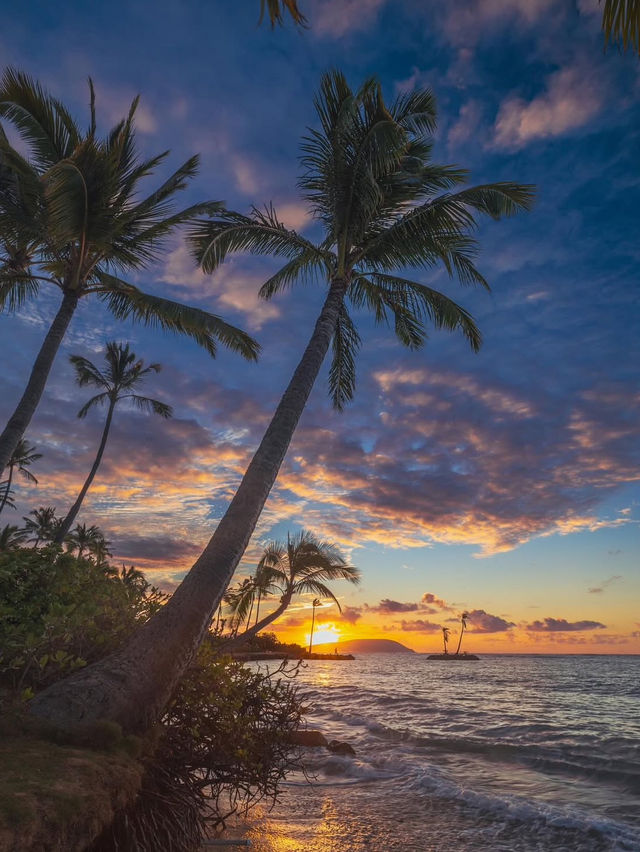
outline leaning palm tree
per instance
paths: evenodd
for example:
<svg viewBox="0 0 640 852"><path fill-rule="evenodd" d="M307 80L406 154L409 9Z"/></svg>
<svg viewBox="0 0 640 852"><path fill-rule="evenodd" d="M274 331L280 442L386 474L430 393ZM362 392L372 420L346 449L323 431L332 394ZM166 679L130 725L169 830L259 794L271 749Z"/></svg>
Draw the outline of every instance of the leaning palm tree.
<svg viewBox="0 0 640 852"><path fill-rule="evenodd" d="M125 343L107 342L105 356L106 368L102 371L88 359L75 355L69 356L76 372L76 381L79 386L91 385L100 389L100 393L92 397L78 412L78 418L84 418L93 407L106 404L107 411L101 439L93 465L74 503L61 524L56 537L56 543L61 543L71 528L100 465L107 442L116 405L123 400L128 400L140 410L156 414L164 418L170 418L173 412L170 406L157 400L135 394L133 390L149 373L161 371L161 365L156 363L146 366Z"/></svg>
<svg viewBox="0 0 640 852"><path fill-rule="evenodd" d="M30 465L42 457L42 454L35 452L35 446L30 446L26 440L21 439L18 443L11 456L8 463L9 475L7 481L0 484L5 488L0 505L0 513L3 510L9 499L15 469L28 481L37 484L38 480L29 470Z"/></svg>
<svg viewBox="0 0 640 852"><path fill-rule="evenodd" d="M467 618L469 617L467 612L463 612L461 616L461 627L458 644L456 650L456 655L459 655L463 634L467 625Z"/></svg>
<svg viewBox="0 0 640 852"><path fill-rule="evenodd" d="M225 211L192 229L191 240L204 272L211 272L235 251L284 257L285 265L262 286L261 295L268 299L299 281L322 279L327 283L327 296L301 359L235 495L209 543L166 606L117 654L67 678L35 697L32 710L65 726L106 715L129 729L141 728L158 718L175 685L208 630L212 616L246 548L329 348L333 345L330 386L333 403L339 410L351 399L355 388L355 362L360 340L348 306L370 309L378 323L392 322L397 338L412 351L424 346L429 321L437 328L461 332L475 351L480 345L481 335L469 313L444 294L402 273L405 268L427 271L441 264L464 284L489 286L474 264L477 242L471 235L479 213L497 219L527 209L532 204L533 187L506 182L459 189L468 172L453 166L440 166L431 162L431 134L435 126L435 100L429 90L400 95L390 107L384 104L379 83L372 77L355 93L339 71L324 75L316 102L320 126L304 140L303 174L299 184L325 234L317 245L283 226L272 208L246 216Z"/></svg>
<svg viewBox="0 0 640 852"><path fill-rule="evenodd" d="M128 114L103 140L97 136L94 88L90 81L90 121L88 131L82 131L62 103L43 90L31 77L9 68L0 81L0 117L13 125L29 149L29 161L13 148L0 125L0 309L15 310L37 296L42 284L56 287L62 294L62 302L39 351L23 395L0 437L0 472L4 469L36 410L59 347L80 300L91 295L101 300L118 320L130 319L192 337L213 356L219 341L249 359L257 358L258 345L245 333L205 311L142 292L119 276L142 270L158 258L167 238L196 217L220 209L218 202L202 202L176 212L173 199L197 172L198 157L190 158L147 197L140 197L142 179L155 171L166 158L168 151L143 161L135 150L134 118L139 98L134 99Z"/></svg>
<svg viewBox="0 0 640 852"><path fill-rule="evenodd" d="M307 530L293 536L288 536L287 543L275 542L268 545L260 561L264 573L268 573L270 590L280 593L280 601L276 608L225 646L226 651L245 643L250 638L263 630L285 612L294 597L304 594L313 594L330 599L341 609L339 601L326 582L343 579L355 584L359 583L360 573L358 569L348 564L336 545L321 540ZM237 612L248 605L240 595L232 600L232 611ZM246 598L251 590L247 587Z"/></svg>

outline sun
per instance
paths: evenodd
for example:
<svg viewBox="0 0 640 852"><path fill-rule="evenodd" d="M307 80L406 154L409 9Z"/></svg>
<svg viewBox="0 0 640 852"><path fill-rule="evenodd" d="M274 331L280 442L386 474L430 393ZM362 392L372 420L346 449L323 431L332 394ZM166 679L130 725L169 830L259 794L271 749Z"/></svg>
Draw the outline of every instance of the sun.
<svg viewBox="0 0 640 852"><path fill-rule="evenodd" d="M314 628L313 635L313 646L330 643L336 644L340 641L341 633L339 629L332 623L321 623ZM308 633L305 638L308 647L310 640L310 636Z"/></svg>

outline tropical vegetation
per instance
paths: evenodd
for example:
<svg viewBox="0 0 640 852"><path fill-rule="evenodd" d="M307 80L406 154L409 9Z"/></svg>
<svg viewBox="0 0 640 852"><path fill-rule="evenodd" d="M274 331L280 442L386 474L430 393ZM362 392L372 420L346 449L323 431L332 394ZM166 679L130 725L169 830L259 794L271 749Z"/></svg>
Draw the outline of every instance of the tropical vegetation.
<svg viewBox="0 0 640 852"><path fill-rule="evenodd" d="M35 452L36 448L32 446L24 439L20 439L12 453L7 466L8 472L8 479L0 484L0 488L4 486L4 491L0 500L0 513L4 509L6 505L12 506L13 501L11 498L11 487L15 471L21 474L23 478L32 483L37 484L38 480L31 472L29 468L32 464L42 457L42 454Z"/></svg>
<svg viewBox="0 0 640 852"><path fill-rule="evenodd" d="M106 715L131 730L144 729L158 719L207 632L213 615L247 546L330 345L332 349L330 392L335 408L343 408L355 392L355 365L360 339L350 310L369 309L378 323L392 323L397 339L409 349L418 350L426 343L429 322L439 329L460 332L475 352L481 344L480 332L469 313L446 295L407 275L404 270L427 271L440 264L463 284L489 287L474 261L479 244L472 234L478 214L500 219L531 207L534 188L507 181L459 189L469 176L463 168L433 164L431 135L436 125L435 101L428 89L403 94L387 107L378 81L372 77L354 92L338 71L324 75L315 103L319 124L303 141L303 172L299 185L325 235L317 244L283 226L272 207L246 215L219 210L191 227L190 240L203 271L212 272L234 251L283 257L285 265L262 286L261 295L268 299L299 281L323 279L327 286L327 295L304 353L236 493L209 543L166 606L132 638L123 650L39 694L31 710L65 727Z"/></svg>
<svg viewBox="0 0 640 852"><path fill-rule="evenodd" d="M163 402L134 393L136 386L151 373L158 373L161 369L161 364L153 363L146 367L126 343L107 342L105 356L106 368L102 371L88 359L77 355L70 356L70 360L75 370L77 384L81 387L91 385L100 389L99 393L89 399L76 414L80 418L84 418L94 406L108 405L100 443L91 469L74 503L60 524L54 539L56 543L62 543L68 534L99 468L107 442L116 406L121 401L128 400L138 409L147 413L154 413L166 419L172 416L172 407Z"/></svg>
<svg viewBox="0 0 640 852"><path fill-rule="evenodd" d="M25 390L0 437L0 472L4 470L28 426L40 400L58 350L81 298L97 297L118 320L128 319L188 336L214 357L218 342L254 361L259 347L250 336L211 313L143 292L121 276L142 270L159 257L167 238L202 214L213 213L221 206L216 202L203 202L175 211L175 198L197 173L198 157L191 157L150 194L140 198L143 179L158 169L167 157L167 152L142 160L136 150L134 121L139 98L134 99L128 113L103 139L97 135L96 99L93 84L89 80L90 110L88 130L83 132L66 107L29 76L9 67L0 81L0 118L12 125L30 151L28 160L12 145L0 124L0 309L19 310L38 297L43 283L61 292L62 300L36 358Z"/></svg>

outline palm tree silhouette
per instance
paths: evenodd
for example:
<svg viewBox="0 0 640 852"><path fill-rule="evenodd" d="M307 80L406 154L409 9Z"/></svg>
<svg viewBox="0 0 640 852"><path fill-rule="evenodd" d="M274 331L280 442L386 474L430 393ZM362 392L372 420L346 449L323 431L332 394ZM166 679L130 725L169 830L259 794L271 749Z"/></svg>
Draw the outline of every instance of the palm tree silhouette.
<svg viewBox="0 0 640 852"><path fill-rule="evenodd" d="M463 611L461 618L461 629L458 643L455 654L458 655L460 650L463 634L465 629L467 625L466 621L468 617L468 613Z"/></svg>
<svg viewBox="0 0 640 852"><path fill-rule="evenodd" d="M448 627L442 627L443 639L444 650L444 654L448 654L448 651L447 647L449 638L450 630Z"/></svg>
<svg viewBox="0 0 640 852"><path fill-rule="evenodd" d="M260 22L262 22L266 9L272 28L277 24L283 24L285 11L287 11L295 23L300 26L306 25L306 19L298 7L297 0L260 0Z"/></svg>
<svg viewBox="0 0 640 852"><path fill-rule="evenodd" d="M26 440L21 439L18 443L11 456L8 463L9 475L7 481L0 484L6 487L0 505L0 513L9 501L10 492L15 468L28 481L37 484L38 480L29 470L30 465L42 457L42 454L35 452L35 446L30 446Z"/></svg>
<svg viewBox="0 0 640 852"><path fill-rule="evenodd" d="M84 418L94 406L107 404L107 412L101 439L93 465L74 503L61 524L56 537L56 543L61 543L69 532L100 465L106 445L116 405L123 400L129 400L140 410L156 414L167 419L173 414L170 406L157 400L135 394L133 390L149 373L161 371L161 365L156 363L146 366L125 343L107 342L105 355L106 369L102 371L86 358L75 355L69 357L75 369L77 383L80 387L90 385L100 388L101 392L91 398L78 412L78 418Z"/></svg>
<svg viewBox="0 0 640 852"><path fill-rule="evenodd" d="M315 104L321 129L311 130L303 143L303 173L299 184L325 234L317 244L284 227L272 208L243 215L224 211L192 228L190 239L203 271L212 272L233 252L278 255L286 264L262 286L261 295L268 299L300 280L324 279L328 292L307 347L235 495L205 549L170 600L116 655L51 686L32 700L31 711L70 725L72 718L110 717L130 729L143 727L157 718L201 640L246 548L284 458L298 422L331 344L330 392L335 407L340 409L351 399L355 388L355 362L360 338L347 307L368 308L380 324L391 320L398 340L410 349L420 349L427 337L427 325L462 333L474 351L480 346L481 336L470 314L445 295L424 284L401 276L405 267L429 269L440 263L464 284L489 287L473 262L478 243L471 235L478 213L497 219L530 207L533 196L532 187L505 182L451 191L468 178L465 169L431 163L432 133L436 124L434 98L427 90L400 95L390 107L385 106L379 82L373 77L354 93L340 72L324 74ZM91 683L90 698L82 685ZM82 707L74 696L83 696Z"/></svg>
<svg viewBox="0 0 640 852"><path fill-rule="evenodd" d="M360 573L358 569L348 564L335 544L322 541L310 532L304 530L296 535L287 537L287 542L273 542L267 546L260 561L264 575L269 577L269 587L272 592L280 594L280 601L275 610L265 616L227 645L225 650L244 643L282 615L296 596L309 593L331 599L341 612L340 603L326 583L341 578L357 585L360 580ZM247 607L242 595L232 595L231 610L236 613ZM251 585L245 587L247 598L252 594Z"/></svg>
<svg viewBox="0 0 640 852"><path fill-rule="evenodd" d="M80 560L86 552L90 555L97 550L101 552L103 548L104 536L102 532L98 526L94 525L87 527L86 524L77 524L74 531L63 537L66 541L69 552L75 553Z"/></svg>
<svg viewBox="0 0 640 852"><path fill-rule="evenodd" d="M315 617L315 611L318 606L321 606L321 599L315 598L312 603L312 622L310 635L310 639L308 652L310 655L312 651L313 637Z"/></svg>
<svg viewBox="0 0 640 852"><path fill-rule="evenodd" d="M56 517L55 511L55 507L40 507L33 510L29 513L32 517L23 517L25 524L25 529L28 538L34 542L33 549L37 548L41 541L50 542L54 540L57 530L60 524L60 519Z"/></svg>
<svg viewBox="0 0 640 852"><path fill-rule="evenodd" d="M23 544L27 536L27 531L14 525L5 525L0 531L0 552L10 550Z"/></svg>
<svg viewBox="0 0 640 852"><path fill-rule="evenodd" d="M147 197L140 198L140 180L154 172L166 158L168 151L143 161L135 150L134 120L139 98L134 98L127 116L102 139L97 136L95 93L90 80L90 128L83 132L63 104L27 75L9 67L0 81L0 117L11 123L29 148L28 161L11 144L0 126L0 308L16 309L37 296L43 282L62 291L62 302L38 354L24 393L0 437L0 472L4 469L36 410L59 347L81 297L98 297L118 320L129 319L189 336L214 357L218 342L255 361L259 348L252 338L215 315L146 293L119 276L139 270L157 259L166 239L183 224L193 222L197 216L219 210L219 202L203 202L175 212L174 200L198 171L198 157L191 157Z"/></svg>

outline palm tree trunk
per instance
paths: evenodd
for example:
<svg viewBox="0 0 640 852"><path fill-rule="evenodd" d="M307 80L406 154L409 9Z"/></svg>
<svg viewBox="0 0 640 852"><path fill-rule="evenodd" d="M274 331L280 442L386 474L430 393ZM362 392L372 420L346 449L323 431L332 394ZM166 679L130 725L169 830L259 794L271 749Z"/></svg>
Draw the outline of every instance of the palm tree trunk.
<svg viewBox="0 0 640 852"><path fill-rule="evenodd" d="M67 535L78 513L100 465L107 441L116 401L111 399L109 406L100 444L93 465L87 478L75 502L70 509L67 515L60 525L59 529L54 540L54 544L61 544ZM77 558L81 558L81 553L79 553Z"/></svg>
<svg viewBox="0 0 640 852"><path fill-rule="evenodd" d="M262 592L259 588L258 595L256 611L256 615L255 624L257 624L259 620L259 615L261 600L261 596Z"/></svg>
<svg viewBox="0 0 640 852"><path fill-rule="evenodd" d="M7 466L15 449L30 423L42 396L55 357L78 303L78 294L74 291L66 290L60 307L50 327L35 361L24 393L0 437L0 472Z"/></svg>
<svg viewBox="0 0 640 852"><path fill-rule="evenodd" d="M30 703L32 712L62 727L90 725L103 717L117 722L127 731L143 730L158 719L184 671L194 656L209 627L212 616L245 550L282 463L299 420L328 350L348 283L343 277L333 280L310 340L261 442L228 509L208 544L168 603L138 631L124 649L101 661L76 672L37 695Z"/></svg>
<svg viewBox="0 0 640 852"><path fill-rule="evenodd" d="M310 636L309 648L308 652L310 656L311 652L312 652L313 636L315 617L315 607L316 606L312 607L312 622Z"/></svg>
<svg viewBox="0 0 640 852"><path fill-rule="evenodd" d="M7 485L5 491L3 495L2 502L0 505L0 514L5 506L9 496L11 484L12 483L13 471L14 470L13 465L9 465L9 476L7 481Z"/></svg>
<svg viewBox="0 0 640 852"><path fill-rule="evenodd" d="M459 640L456 651L456 655L458 655L460 650L461 644L462 639L464 631L464 622L461 626L461 630Z"/></svg>

